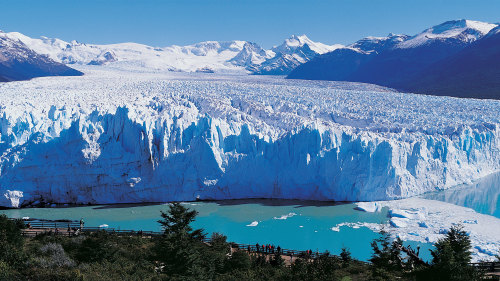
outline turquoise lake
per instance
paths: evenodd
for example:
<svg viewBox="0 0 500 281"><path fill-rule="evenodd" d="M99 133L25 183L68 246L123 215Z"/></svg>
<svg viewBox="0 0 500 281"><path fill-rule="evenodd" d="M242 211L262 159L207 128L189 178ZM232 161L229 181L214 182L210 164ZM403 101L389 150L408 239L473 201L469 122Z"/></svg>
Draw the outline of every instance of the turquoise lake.
<svg viewBox="0 0 500 281"><path fill-rule="evenodd" d="M334 254L338 254L343 246L349 248L355 258L367 261L371 255L370 242L379 235L366 227L354 227L342 226L338 232L330 229L340 223L384 223L388 221L388 210L384 209L380 212L370 213L355 210L356 205L351 203L341 204L292 200L268 200L231 200L211 202L188 202L183 204L200 212L194 224L194 228L203 228L208 233L219 232L227 236L229 241L250 244L271 244L278 245L285 249L323 251L327 250ZM136 204L120 204L116 205L81 206L71 207L14 209L0 211L10 217L29 217L41 219L65 219L78 220L83 217L87 226L98 226L106 223L110 228L161 231L157 221L160 217L160 211L168 210L167 204L140 205ZM449 190L424 194L423 198L441 201L471 208L480 213L500 217L500 172L469 185L465 185ZM421 246L421 256L429 261L432 245L413 242L405 242L413 247Z"/></svg>
<svg viewBox="0 0 500 281"><path fill-rule="evenodd" d="M458 186L455 188L443 191L429 193L422 196L423 198L441 201L450 203L461 206L467 207L475 210L476 212L500 218L500 173L495 173L475 182L471 184Z"/></svg>
<svg viewBox="0 0 500 281"><path fill-rule="evenodd" d="M184 204L189 207L198 210L199 214L194 224L194 228L203 228L208 233L219 232L227 236L229 241L250 244L273 244L278 245L285 249L323 251L327 250L334 254L339 254L343 246L349 248L355 258L365 260L369 259L371 255L370 242L379 235L366 227L355 228L346 226L340 227L340 231L334 231L330 229L340 223L356 223L360 222L377 223L383 223L387 221L387 210L375 213L369 213L355 210L355 204L334 204L302 201L288 200L270 200L234 200L214 202L189 202ZM146 205L123 205L109 205L75 207L14 209L0 211L11 217L21 218L26 216L41 219L67 219L78 220L83 217L86 226L98 226L106 223L110 228L161 231L157 221L160 217L160 211L165 211L169 208L166 204ZM431 258L427 250L432 245L413 242L409 242L414 248L418 245L422 247L421 253L424 258Z"/></svg>

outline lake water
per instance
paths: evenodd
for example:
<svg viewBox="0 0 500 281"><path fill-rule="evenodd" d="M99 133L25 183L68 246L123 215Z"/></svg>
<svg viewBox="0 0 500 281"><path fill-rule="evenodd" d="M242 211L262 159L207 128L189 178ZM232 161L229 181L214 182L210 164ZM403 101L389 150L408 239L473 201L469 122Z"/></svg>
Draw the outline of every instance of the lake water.
<svg viewBox="0 0 500 281"><path fill-rule="evenodd" d="M198 202L184 203L189 207L197 210L199 214L194 224L194 228L203 228L208 233L219 232L225 234L229 241L252 244L264 244L271 243L287 249L322 251L328 250L334 254L338 254L343 246L349 248L354 257L363 260L369 259L371 255L370 242L379 235L365 227L341 226L338 232L330 229L340 223L387 223L387 209L374 213L368 213L355 210L355 204L339 204L290 200L268 200L233 200L213 202ZM33 208L2 210L0 212L12 217L20 218L25 216L41 219L67 219L78 220L83 217L87 226L98 226L102 224L108 224L110 228L161 231L157 221L160 217L160 211L165 211L169 208L164 204L138 205L121 204L117 205L85 206L50 208ZM478 212L500 218L500 172L469 185L465 185L449 190L425 194L423 198L447 202L471 208ZM433 245L413 242L407 242L414 247L421 246L421 255L426 261L430 259L429 250Z"/></svg>
<svg viewBox="0 0 500 281"><path fill-rule="evenodd" d="M334 254L339 254L343 246L349 248L354 257L363 260L369 259L371 255L370 242L379 235L365 227L341 226L338 232L330 229L340 223L382 223L387 222L387 210L375 213L368 213L355 210L355 204L338 204L288 200L230 200L215 202L200 202L184 203L189 207L197 210L199 214L194 224L194 228L203 228L207 233L220 232L227 236L229 241L251 244L257 243L262 244L271 243L287 249L322 251L328 250ZM87 226L98 226L102 224L108 224L110 228L161 231L157 221L160 217L160 211L169 209L165 204L147 205L123 205L46 208L32 208L4 210L0 213L5 213L10 217L20 218L25 216L41 219L67 219L78 220L83 217ZM425 249L429 249L432 245L409 242L414 248L418 245L422 247L421 253L427 259L431 256Z"/></svg>
<svg viewBox="0 0 500 281"><path fill-rule="evenodd" d="M488 176L472 184L458 186L458 187L448 190L430 193L423 195L422 198L441 201L450 203L461 206L467 207L473 209L477 212L493 216L500 218L500 173L496 173Z"/></svg>

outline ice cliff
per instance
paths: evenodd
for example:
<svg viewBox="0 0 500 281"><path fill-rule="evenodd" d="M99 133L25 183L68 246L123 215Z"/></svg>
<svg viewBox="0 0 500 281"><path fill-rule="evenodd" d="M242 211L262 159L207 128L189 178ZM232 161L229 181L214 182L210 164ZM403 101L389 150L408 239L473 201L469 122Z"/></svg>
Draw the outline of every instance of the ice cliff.
<svg viewBox="0 0 500 281"><path fill-rule="evenodd" d="M448 98L396 93L375 86L354 83L293 81L264 77L137 73L87 67L85 76L66 78L44 78L0 85L0 206L15 207L41 202L82 203L160 202L174 200L245 198L291 198L325 200L381 200L402 198L471 181L500 170L500 102Z"/></svg>

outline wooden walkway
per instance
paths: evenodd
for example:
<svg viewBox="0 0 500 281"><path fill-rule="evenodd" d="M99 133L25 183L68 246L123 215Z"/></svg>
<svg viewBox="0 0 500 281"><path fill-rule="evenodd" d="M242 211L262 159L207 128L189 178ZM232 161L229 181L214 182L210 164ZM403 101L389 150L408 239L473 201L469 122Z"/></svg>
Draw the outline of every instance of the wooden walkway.
<svg viewBox="0 0 500 281"><path fill-rule="evenodd" d="M161 237L162 232L135 230L123 230L111 228L97 227L84 227L80 228L80 223L77 221L57 221L35 220L25 220L25 225L30 226L22 231L22 235L28 237L34 237L38 235L45 234L67 236L71 236L102 231L113 234L124 236L139 236L145 238ZM271 249L266 245L257 247L257 243L253 245L230 242L232 253L241 250L246 251L250 254L265 255L267 260L278 252L277 247ZM304 251L280 248L280 255L285 260L285 264L290 265L295 258L299 258L314 259L327 253L323 252ZM482 270L497 280L500 280L500 262L483 262L479 263L470 263ZM206 238L202 241L206 243L211 243L211 238Z"/></svg>

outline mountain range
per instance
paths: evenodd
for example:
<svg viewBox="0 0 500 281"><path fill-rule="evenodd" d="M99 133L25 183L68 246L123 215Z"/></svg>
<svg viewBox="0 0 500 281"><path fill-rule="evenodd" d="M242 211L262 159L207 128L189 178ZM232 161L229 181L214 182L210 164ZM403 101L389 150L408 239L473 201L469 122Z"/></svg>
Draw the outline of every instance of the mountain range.
<svg viewBox="0 0 500 281"><path fill-rule="evenodd" d="M0 36L0 82L4 82L20 80L28 80L35 77L46 76L73 76L84 75L79 71L75 70L61 63L55 61L44 55L42 55L34 51L18 40L14 40L4 36Z"/></svg>
<svg viewBox="0 0 500 281"><path fill-rule="evenodd" d="M386 37L367 37L351 45L318 56L294 69L287 77L294 79L328 80L372 83L397 89L401 91L438 95L479 98L500 98L499 73L497 65L500 57L500 50L498 25L468 20L456 20L446 22L428 29L414 36L398 35L391 34Z"/></svg>
<svg viewBox="0 0 500 281"><path fill-rule="evenodd" d="M226 42L208 41L186 46L153 47L135 43L125 43L104 45L86 44L75 41L68 42L58 39L43 37L37 39L29 37L17 32L4 33L0 32L0 37L21 43L27 46L37 53L42 54L57 62L69 65L111 65L115 67L121 67L141 69L145 68L164 71L209 72L241 72L246 73L286 75L297 66L308 61L317 55L331 51L342 46L338 45L331 46L312 41L304 35L300 36L293 35L278 46L265 50L256 43L238 40Z"/></svg>
<svg viewBox="0 0 500 281"><path fill-rule="evenodd" d="M102 45L90 44L43 37L35 39L16 32L0 33L0 81L24 80L39 76L62 75L83 75L69 66L74 65L106 65L118 68L143 70L221 73L245 73L265 75L288 75L287 78L299 79L347 81L377 84L406 92L474 98L500 98L500 76L497 65L500 60L499 25L469 20L453 20L431 27L414 36L391 34L385 37L367 37L347 46L322 44L311 40L304 35L299 36L293 35L281 44L266 50L256 43L235 40L226 42L208 41L185 46L153 47L135 43L126 43Z"/></svg>

